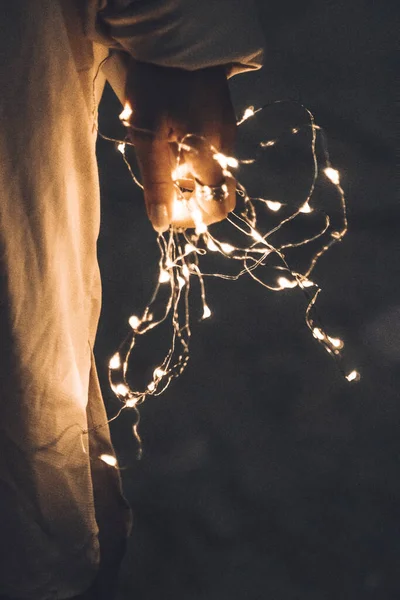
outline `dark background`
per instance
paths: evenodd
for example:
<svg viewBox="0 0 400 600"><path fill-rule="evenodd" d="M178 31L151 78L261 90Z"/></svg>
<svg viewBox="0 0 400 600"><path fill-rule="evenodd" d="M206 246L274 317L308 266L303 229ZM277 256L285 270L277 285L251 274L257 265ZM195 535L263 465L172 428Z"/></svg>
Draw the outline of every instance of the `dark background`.
<svg viewBox="0 0 400 600"><path fill-rule="evenodd" d="M194 329L191 363L184 375L159 398L150 398L140 411L144 453L142 461L135 461L136 445L131 432L133 416L126 411L111 427L121 464L125 490L134 511L134 529L122 571L118 599L153 600L388 600L400 597L399 477L400 245L398 230L399 206L394 187L394 138L390 115L393 105L395 2L356 1L259 1L267 48L265 67L258 73L239 76L232 81L233 98L239 114L249 103L256 106L278 99L295 99L309 107L327 134L333 166L340 170L348 202L350 228L347 237L324 258L317 272L323 291L319 307L326 325L346 342L348 356L362 374L361 382L352 385L343 380L335 365L311 337L304 323L304 299L295 289L281 294L269 293L248 279L235 283L217 281L208 286L213 318ZM107 406L111 417L118 407L106 382L107 361L126 333L126 318L144 309L154 282L157 254L155 237L144 213L143 203L112 144L99 142L103 216L99 252L103 281L103 310L96 351ZM117 136L119 104L108 89L100 112L102 132Z"/></svg>

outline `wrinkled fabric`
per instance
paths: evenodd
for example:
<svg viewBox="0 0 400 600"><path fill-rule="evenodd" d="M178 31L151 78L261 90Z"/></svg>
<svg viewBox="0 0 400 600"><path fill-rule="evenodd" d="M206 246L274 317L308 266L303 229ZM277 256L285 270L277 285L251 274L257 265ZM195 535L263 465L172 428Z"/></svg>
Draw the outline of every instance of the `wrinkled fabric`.
<svg viewBox="0 0 400 600"><path fill-rule="evenodd" d="M0 390L0 593L34 600L61 599L75 596L90 585L98 570L99 558L98 526L93 489L93 474L101 468L97 454L90 459L87 410L95 413L95 425L107 422L92 358L92 351L100 308L101 289L95 247L99 230L99 191L95 152L94 101L90 88L96 63L108 50L94 51L92 44L83 38L78 54L74 55L60 4L51 0L14 0L3 13L3 30L0 42L1 121L0 150L0 325L1 337ZM114 487L108 518L117 513L115 532L126 537L128 516L121 494L117 471L113 470L111 477ZM96 431L95 444L101 443L105 453L113 454L108 427ZM80 24L72 15L70 23Z"/></svg>
<svg viewBox="0 0 400 600"><path fill-rule="evenodd" d="M92 85L99 65L114 44L144 59L152 60L151 35L160 57L164 43L168 63L175 51L151 15L156 2L103 2L63 0L14 0L3 7L0 46L0 116L2 125L0 140L0 594L28 600L61 600L73 597L88 588L98 573L100 560L111 565L113 552L129 532L129 512L121 492L118 471L99 460L100 453L113 454L92 352L100 310L101 289L96 250L100 221L98 176L95 152L96 109L104 79L101 73ZM186 31L186 20L176 22L171 39L181 35L178 66L196 69L195 55L204 67L222 62L244 64L253 51L249 47L241 58L227 47L222 55L218 44L208 53L200 48L193 22ZM145 15L145 6L150 9L146 39L133 33L138 14ZM162 4L174 14L175 0ZM113 70L116 88L122 71ZM194 9L188 1L188 11Z"/></svg>
<svg viewBox="0 0 400 600"><path fill-rule="evenodd" d="M123 49L138 60L168 67L177 67L193 70L209 66L226 65L229 75L261 67L263 54L263 37L257 22L256 12L253 0L90 0L86 25L88 36L116 48Z"/></svg>

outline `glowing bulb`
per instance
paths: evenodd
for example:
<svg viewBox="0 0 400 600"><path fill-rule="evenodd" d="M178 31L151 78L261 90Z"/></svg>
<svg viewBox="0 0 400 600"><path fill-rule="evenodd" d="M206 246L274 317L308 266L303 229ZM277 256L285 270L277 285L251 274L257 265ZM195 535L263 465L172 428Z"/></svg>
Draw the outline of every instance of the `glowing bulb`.
<svg viewBox="0 0 400 600"><path fill-rule="evenodd" d="M191 146L187 144L181 142L179 145L179 149L188 152L193 152L194 150L195 149Z"/></svg>
<svg viewBox="0 0 400 600"><path fill-rule="evenodd" d="M312 212L312 208L310 206L308 202L306 202L299 210L299 212L304 213L310 213Z"/></svg>
<svg viewBox="0 0 400 600"><path fill-rule="evenodd" d="M350 382L355 381L359 381L360 377L360 374L355 370L354 370L347 375L346 374L346 379Z"/></svg>
<svg viewBox="0 0 400 600"><path fill-rule="evenodd" d="M206 224L204 223L201 211L196 206L191 212L191 216L194 222L195 226L195 232L198 236L199 235L206 233L208 229L207 228ZM199 191L199 187L198 186L197 191L198 192ZM203 188L207 187L208 186L203 186Z"/></svg>
<svg viewBox="0 0 400 600"><path fill-rule="evenodd" d="M300 131L299 130L298 128L292 128L292 134L296 134Z"/></svg>
<svg viewBox="0 0 400 600"><path fill-rule="evenodd" d="M196 248L193 244L187 243L185 246L185 255L187 255L193 252L196 252Z"/></svg>
<svg viewBox="0 0 400 600"><path fill-rule="evenodd" d="M178 281L179 289L182 289L184 286L186 282L184 278L179 276L177 277Z"/></svg>
<svg viewBox="0 0 400 600"><path fill-rule="evenodd" d="M175 181L186 177L189 173L190 172L188 164L184 163L183 163L179 165L172 171L172 179Z"/></svg>
<svg viewBox="0 0 400 600"><path fill-rule="evenodd" d="M238 125L239 125L249 118L253 117L255 113L254 107L252 106L250 106L246 108L241 119L238 123Z"/></svg>
<svg viewBox="0 0 400 600"><path fill-rule="evenodd" d="M326 175L335 185L339 185L340 181L340 176L338 171L337 170L330 167L328 167L324 169L325 176Z"/></svg>
<svg viewBox="0 0 400 600"><path fill-rule="evenodd" d="M182 200L178 200L175 198L173 202L172 209L172 221L174 222L178 222L184 220L187 216L187 205L186 201Z"/></svg>
<svg viewBox="0 0 400 600"><path fill-rule="evenodd" d="M204 222L199 222L196 226L195 231L197 235L200 235L205 233L209 230Z"/></svg>
<svg viewBox="0 0 400 600"><path fill-rule="evenodd" d="M165 270L161 270L160 272L159 279L159 283L165 283L169 282L171 278L169 273Z"/></svg>
<svg viewBox="0 0 400 600"><path fill-rule="evenodd" d="M164 370L160 367L156 367L153 373L153 377L156 379L160 379L164 376L166 375L166 371Z"/></svg>
<svg viewBox="0 0 400 600"><path fill-rule="evenodd" d="M117 145L117 148L120 153L124 155L125 154L125 150L126 144L122 142Z"/></svg>
<svg viewBox="0 0 400 600"><path fill-rule="evenodd" d="M255 241L256 240L258 242L264 242L264 239L260 233L253 229L252 228L251 235Z"/></svg>
<svg viewBox="0 0 400 600"><path fill-rule="evenodd" d="M137 316L133 315L129 318L129 324L133 330L136 330L140 324L141 321L140 320Z"/></svg>
<svg viewBox="0 0 400 600"><path fill-rule="evenodd" d="M133 408L136 406L138 399L139 398L130 398L125 401L125 406L128 408Z"/></svg>
<svg viewBox="0 0 400 600"><path fill-rule="evenodd" d="M259 146L263 148L270 147L271 147L275 145L276 144L276 140L267 140L269 141L261 142L260 142Z"/></svg>
<svg viewBox="0 0 400 600"><path fill-rule="evenodd" d="M307 279L305 279L301 281L301 283L302 287L306 288L308 287L312 287L316 284L312 281Z"/></svg>
<svg viewBox="0 0 400 600"><path fill-rule="evenodd" d="M329 336L328 335L328 339L332 345L333 346L338 349L342 349L344 345L344 343L341 339L337 338L333 338Z"/></svg>
<svg viewBox="0 0 400 600"><path fill-rule="evenodd" d="M320 328L315 327L312 332L314 337L319 340L323 340L325 339L325 335Z"/></svg>
<svg viewBox="0 0 400 600"><path fill-rule="evenodd" d="M133 113L133 111L129 103L127 101L124 106L124 110L120 113L119 118L124 124L129 124L129 119Z"/></svg>
<svg viewBox="0 0 400 600"><path fill-rule="evenodd" d="M297 286L297 282L294 280L291 281L284 277L280 277L279 279L278 277L278 283L281 288L293 288Z"/></svg>
<svg viewBox="0 0 400 600"><path fill-rule="evenodd" d="M188 267L185 263L182 268L182 273L186 280L188 280L190 277L190 272Z"/></svg>
<svg viewBox="0 0 400 600"><path fill-rule="evenodd" d="M211 315L212 314L210 308L206 305L204 305L203 316L202 318L205 319L209 318Z"/></svg>
<svg viewBox="0 0 400 600"><path fill-rule="evenodd" d="M121 366L121 361L120 356L117 352L110 360L109 363L109 368L112 369L119 369Z"/></svg>
<svg viewBox="0 0 400 600"><path fill-rule="evenodd" d="M275 212L279 211L283 205L279 202L276 201L266 200L266 204L269 209Z"/></svg>
<svg viewBox="0 0 400 600"><path fill-rule="evenodd" d="M121 383L120 384L114 385L112 387L113 390L117 395L122 396L127 396L129 393L129 389L125 384Z"/></svg>
<svg viewBox="0 0 400 600"><path fill-rule="evenodd" d="M229 167L233 168L237 168L239 166L239 162L236 158L227 156L221 153L217 153L213 155L214 160L216 160L220 165L223 169L227 169Z"/></svg>
<svg viewBox="0 0 400 600"><path fill-rule="evenodd" d="M155 390L156 386L155 382L153 381L148 384L147 388L149 392L153 392Z"/></svg>
<svg viewBox="0 0 400 600"><path fill-rule="evenodd" d="M211 251L215 252L218 251L218 247L210 237L207 241L207 248Z"/></svg>
<svg viewBox="0 0 400 600"><path fill-rule="evenodd" d="M117 461L116 457L108 454L101 454L99 457L102 461L110 466L115 467L117 466Z"/></svg>
<svg viewBox="0 0 400 600"><path fill-rule="evenodd" d="M233 252L235 248L231 245L227 243L221 243L221 248L224 253L229 254Z"/></svg>

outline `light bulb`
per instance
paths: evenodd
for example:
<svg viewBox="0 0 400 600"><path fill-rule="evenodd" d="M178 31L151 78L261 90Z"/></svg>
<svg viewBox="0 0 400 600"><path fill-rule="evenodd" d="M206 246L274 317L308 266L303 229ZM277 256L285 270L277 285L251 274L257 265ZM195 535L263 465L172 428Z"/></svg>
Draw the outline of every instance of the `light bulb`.
<svg viewBox="0 0 400 600"><path fill-rule="evenodd" d="M137 329L141 322L140 320L137 316L133 315L129 318L129 324L133 330L135 330Z"/></svg>
<svg viewBox="0 0 400 600"><path fill-rule="evenodd" d="M117 466L117 461L116 457L111 455L105 454L101 454L99 457L102 461L110 466L115 467Z"/></svg>
<svg viewBox="0 0 400 600"><path fill-rule="evenodd" d="M340 176L339 171L330 167L328 167L324 169L325 176L326 175L330 181L336 185L339 185L340 181Z"/></svg>
<svg viewBox="0 0 400 600"><path fill-rule="evenodd" d="M119 354L117 353L110 359L109 364L109 368L114 370L115 369L119 369L121 366L121 359Z"/></svg>

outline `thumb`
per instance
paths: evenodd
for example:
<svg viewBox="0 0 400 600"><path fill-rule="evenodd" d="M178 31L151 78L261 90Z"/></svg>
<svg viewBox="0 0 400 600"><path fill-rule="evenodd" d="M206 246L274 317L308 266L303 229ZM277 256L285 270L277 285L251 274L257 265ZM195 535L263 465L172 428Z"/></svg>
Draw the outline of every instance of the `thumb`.
<svg viewBox="0 0 400 600"><path fill-rule="evenodd" d="M142 178L146 207L149 218L155 230L160 233L166 231L170 225L172 214L172 207L175 196L175 188L172 179L172 170L175 165L175 158L170 143L166 140L157 139L148 134L135 131L131 136L134 146Z"/></svg>

